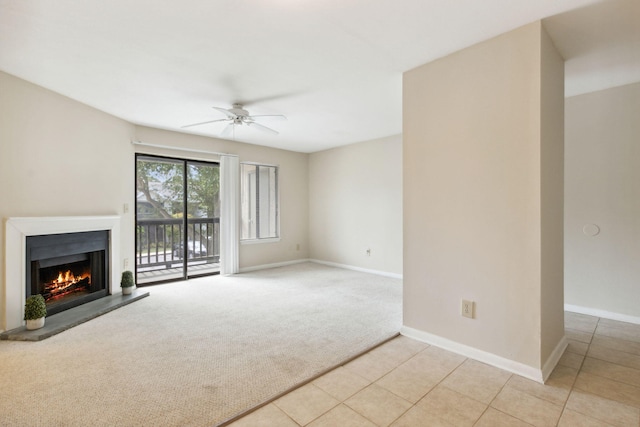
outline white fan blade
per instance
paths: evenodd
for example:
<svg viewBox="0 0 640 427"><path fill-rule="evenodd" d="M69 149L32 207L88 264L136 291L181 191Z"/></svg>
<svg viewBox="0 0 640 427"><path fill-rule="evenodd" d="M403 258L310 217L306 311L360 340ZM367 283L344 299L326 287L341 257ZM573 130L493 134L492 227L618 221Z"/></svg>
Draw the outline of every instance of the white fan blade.
<svg viewBox="0 0 640 427"><path fill-rule="evenodd" d="M275 130L265 126L256 122L247 122L247 125L251 127L256 127L256 128L264 131L267 132L275 134L279 134L279 132Z"/></svg>
<svg viewBox="0 0 640 427"><path fill-rule="evenodd" d="M273 118L278 119L287 120L287 117L283 115L254 115L250 116L251 119L258 118Z"/></svg>
<svg viewBox="0 0 640 427"><path fill-rule="evenodd" d="M221 112L227 116L229 118L233 119L237 118L236 114L235 114L231 112L226 109L218 107L211 107L214 109Z"/></svg>
<svg viewBox="0 0 640 427"><path fill-rule="evenodd" d="M228 119L224 118L226 119L220 119L202 122L181 126L181 128L185 128L202 125L216 122L223 121L227 121Z"/></svg>
<svg viewBox="0 0 640 427"><path fill-rule="evenodd" d="M222 137L229 137L232 132L234 127L234 123L232 122L231 122L224 128L220 135Z"/></svg>

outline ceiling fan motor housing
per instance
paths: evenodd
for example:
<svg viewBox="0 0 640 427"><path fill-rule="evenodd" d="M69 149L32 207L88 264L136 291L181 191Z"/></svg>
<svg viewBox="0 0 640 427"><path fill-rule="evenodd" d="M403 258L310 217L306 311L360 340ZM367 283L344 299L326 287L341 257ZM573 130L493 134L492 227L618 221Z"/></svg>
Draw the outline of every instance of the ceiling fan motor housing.
<svg viewBox="0 0 640 427"><path fill-rule="evenodd" d="M245 117L249 116L249 112L247 110L243 109L243 105L241 104L235 103L237 104L233 104L233 108L232 108L228 111L239 117Z"/></svg>

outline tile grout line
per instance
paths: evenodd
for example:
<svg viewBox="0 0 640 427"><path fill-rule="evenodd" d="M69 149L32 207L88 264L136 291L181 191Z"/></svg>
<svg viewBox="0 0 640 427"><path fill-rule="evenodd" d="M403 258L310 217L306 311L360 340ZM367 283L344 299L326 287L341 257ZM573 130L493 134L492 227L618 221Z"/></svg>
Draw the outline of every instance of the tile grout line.
<svg viewBox="0 0 640 427"><path fill-rule="evenodd" d="M430 393L439 385L443 382L454 372L463 364L470 359L465 357L465 359L453 369L438 382L432 387L414 403L409 401L403 397L397 394L390 390L387 390L384 386L379 386L393 395L410 403L412 405L392 421L390 425L397 421L408 412L412 409L418 405L416 404L423 399ZM433 346L429 345L422 350L416 353L412 356L403 362L398 365L390 371L386 373L376 380L372 382L369 386L376 383L381 379L420 354ZM377 424L362 414L359 414L373 423ZM435 414L435 416L440 419L443 419Z"/></svg>
<svg viewBox="0 0 640 427"><path fill-rule="evenodd" d="M636 369L636 368L629 367L618 363L602 359L598 359L597 357L593 357L589 356L590 347L596 334L596 332L602 318L598 318L598 322L596 323L596 327L592 335L592 338L589 343L582 363L579 370L579 374L581 372L587 357L607 363L625 368ZM633 387L640 388L640 386L638 386L621 381L594 373L589 374L611 381L621 384L628 385ZM628 342L634 342L625 339L604 335L604 336ZM631 405L627 404L627 405L636 407L640 409L640 406ZM622 403L616 400L605 398L606 399ZM631 352L627 354L632 354ZM593 394L592 392L588 394ZM627 353L622 351L620 352ZM577 382L577 376L576 379Z"/></svg>
<svg viewBox="0 0 640 427"><path fill-rule="evenodd" d="M416 406L418 402L419 402L431 392L436 386L440 384L442 380L438 383L417 400L416 403L410 402L411 406L390 423L390 426L397 421L408 412ZM428 346L410 358L406 361L401 364L403 364L407 362L426 350L432 346L428 344ZM405 400L407 400L398 395L392 391L389 391L393 394ZM398 368L401 365L398 365L394 370ZM380 379L384 377L383 375ZM389 374L387 373L385 376Z"/></svg>
<svg viewBox="0 0 640 427"><path fill-rule="evenodd" d="M410 402L411 406L392 421L389 425L391 425L397 421L417 405L417 403L427 395L428 395L431 390L436 387L435 386L429 390L426 394L418 399L416 403ZM406 363L432 346L428 345L426 347L399 365L398 365L392 370L378 379L376 382L383 378L387 375ZM388 390L392 394L402 399L406 400L392 391Z"/></svg>
<svg viewBox="0 0 640 427"><path fill-rule="evenodd" d="M429 393L435 386L431 389L415 403L409 401L403 397L398 395L392 391L385 388L386 387L378 386L380 387L397 397L411 403L410 407L393 420L391 422L389 425L391 425L397 421L409 411L415 407L417 403ZM395 370L431 347L431 345L426 345L428 346L413 355L401 363L397 365L391 370L383 375L379 378L371 383L369 386L376 383L383 378L388 375ZM366 419L377 425L374 421L356 411L360 415Z"/></svg>
<svg viewBox="0 0 640 427"><path fill-rule="evenodd" d="M386 376L402 365L403 365L424 351L431 346L429 344L428 346L395 365L391 370L385 373L377 379L372 381L362 376L355 372L349 371L353 374L358 376L369 382L365 387L342 400L343 399L339 400L339 404L333 407L321 415L316 418L305 425L306 426L310 424L324 415L337 407L341 404L353 411L360 416L369 421L373 424L378 424L372 420L368 417L347 404L346 401L360 392L368 388L377 383L378 381ZM401 399L406 401L412 405L409 408L392 421L392 423L396 421L416 405L415 404L398 395L390 390L378 385L380 387L386 391ZM398 337L397 335L391 339L368 351L361 356L363 356L380 347ZM324 391L330 395L332 395L317 385L316 385L320 390ZM344 368L348 362L340 366ZM313 384L313 380L309 383Z"/></svg>
<svg viewBox="0 0 640 427"><path fill-rule="evenodd" d="M579 367L577 371L576 377L574 378L568 395L562 406L562 410L560 416L556 425L558 425L567 408L565 408L574 390L577 379L581 371L588 354L592 342L599 323L601 319L598 316L598 319L592 333L591 332L591 337L586 350L583 358ZM587 414L581 414L587 416Z"/></svg>
<svg viewBox="0 0 640 427"><path fill-rule="evenodd" d="M476 425L485 413L491 408L497 411L514 418L518 419L518 420L530 425L529 423L525 421L518 418L511 414L508 414L494 407L492 407L492 404L498 396L503 391L507 384L515 374L511 374L507 380L505 382L500 389L487 405L487 407L483 412L476 422L474 422L474 425Z"/></svg>
<svg viewBox="0 0 640 427"><path fill-rule="evenodd" d="M422 396L418 399L416 403L412 404L412 406L400 416L393 421L394 423L407 412L413 408L423 399L428 395L437 387L440 385L451 375L470 358L465 357L461 362L438 382L432 387ZM446 422L448 420L443 420L439 415L433 415L438 418ZM432 346L430 345L419 353L423 352ZM463 396L470 397L465 395ZM443 387L447 387L443 385ZM476 399L471 398L474 400Z"/></svg>
<svg viewBox="0 0 640 427"><path fill-rule="evenodd" d="M444 387L450 389L446 385L442 385L442 383L456 371L466 362L472 359L465 357L461 362L438 382L424 395L412 406L414 406L428 395L437 387L441 385ZM487 407L480 415L477 420L474 421L473 425L475 425L488 409L489 405ZM482 404L485 402L481 402L465 394L461 393L464 396ZM448 422L447 420L443 420L439 415L433 415L436 417L446 422ZM452 390L458 393L456 390Z"/></svg>

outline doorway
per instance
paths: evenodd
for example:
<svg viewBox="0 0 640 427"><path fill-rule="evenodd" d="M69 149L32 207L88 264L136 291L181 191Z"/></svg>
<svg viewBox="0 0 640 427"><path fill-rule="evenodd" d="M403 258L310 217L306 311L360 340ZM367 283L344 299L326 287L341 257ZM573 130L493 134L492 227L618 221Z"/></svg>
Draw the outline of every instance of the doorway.
<svg viewBox="0 0 640 427"><path fill-rule="evenodd" d="M219 163L216 163L138 154L136 158L136 284L143 285L178 280L184 280L188 278L219 273L220 239Z"/></svg>

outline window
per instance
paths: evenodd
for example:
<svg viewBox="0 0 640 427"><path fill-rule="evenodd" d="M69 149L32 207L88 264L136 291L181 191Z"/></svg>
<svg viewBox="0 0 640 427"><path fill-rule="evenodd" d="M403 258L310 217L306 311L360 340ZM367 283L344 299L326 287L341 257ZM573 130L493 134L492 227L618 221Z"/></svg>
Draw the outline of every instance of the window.
<svg viewBox="0 0 640 427"><path fill-rule="evenodd" d="M271 239L279 237L278 192L278 168L275 166L241 163L241 240L248 240Z"/></svg>

